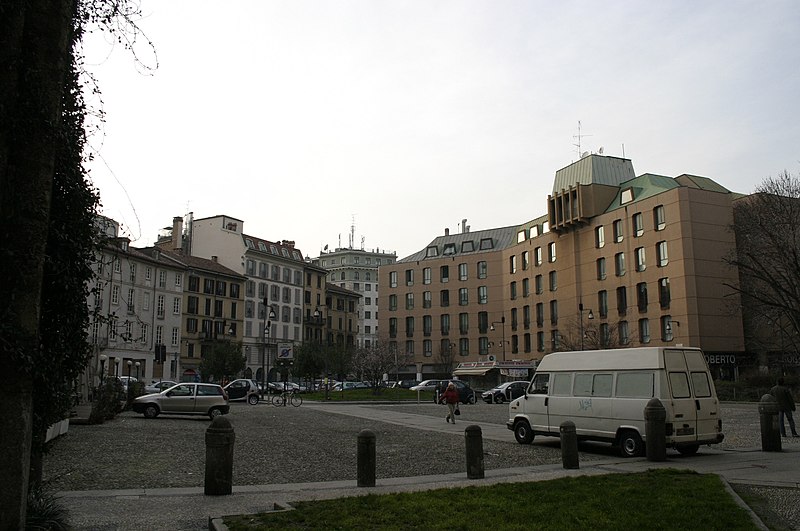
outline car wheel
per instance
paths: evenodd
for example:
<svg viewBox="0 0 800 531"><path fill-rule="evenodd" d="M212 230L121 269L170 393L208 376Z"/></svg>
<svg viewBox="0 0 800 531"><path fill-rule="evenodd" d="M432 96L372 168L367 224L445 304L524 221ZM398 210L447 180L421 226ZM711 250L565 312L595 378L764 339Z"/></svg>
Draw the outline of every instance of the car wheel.
<svg viewBox="0 0 800 531"><path fill-rule="evenodd" d="M468 399L468 403L471 404L475 404L476 402L476 397L475 393L471 393Z"/></svg>
<svg viewBox="0 0 800 531"><path fill-rule="evenodd" d="M259 398L258 394L253 393L255 394L251 394L248 398L248 402L250 405L254 405L258 404L259 400Z"/></svg>
<svg viewBox="0 0 800 531"><path fill-rule="evenodd" d="M223 412L218 408L213 408L209 411L208 415L212 420L217 417L223 414Z"/></svg>
<svg viewBox="0 0 800 531"><path fill-rule="evenodd" d="M494 402L500 404L504 403L504 396L500 394L494 396Z"/></svg>
<svg viewBox="0 0 800 531"><path fill-rule="evenodd" d="M157 417L159 413L159 409L156 405L152 404L148 404L145 408L144 410L144 414L145 418L155 418Z"/></svg>
<svg viewBox="0 0 800 531"><path fill-rule="evenodd" d="M680 454L685 456L689 456L693 455L697 453L699 449L699 444L692 444L690 445L681 445L676 448Z"/></svg>
<svg viewBox="0 0 800 531"><path fill-rule="evenodd" d="M515 438L519 444L531 444L534 438L533 432L530 426L526 420L520 420L515 424L514 428L514 432Z"/></svg>
<svg viewBox="0 0 800 531"><path fill-rule="evenodd" d="M642 455L644 448L643 441L637 432L632 430L625 430L620 434L619 441L620 452L623 457L636 457Z"/></svg>

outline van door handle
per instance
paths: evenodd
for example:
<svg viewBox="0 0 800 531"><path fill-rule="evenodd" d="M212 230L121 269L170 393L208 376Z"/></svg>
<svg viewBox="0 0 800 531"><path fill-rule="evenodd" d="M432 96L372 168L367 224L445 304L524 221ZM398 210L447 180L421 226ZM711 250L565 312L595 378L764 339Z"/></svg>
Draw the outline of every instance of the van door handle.
<svg viewBox="0 0 800 531"><path fill-rule="evenodd" d="M699 411L701 409L700 402L698 399L695 400L696 404L696 409Z"/></svg>
<svg viewBox="0 0 800 531"><path fill-rule="evenodd" d="M546 397L544 403L545 406L548 406L549 397Z"/></svg>

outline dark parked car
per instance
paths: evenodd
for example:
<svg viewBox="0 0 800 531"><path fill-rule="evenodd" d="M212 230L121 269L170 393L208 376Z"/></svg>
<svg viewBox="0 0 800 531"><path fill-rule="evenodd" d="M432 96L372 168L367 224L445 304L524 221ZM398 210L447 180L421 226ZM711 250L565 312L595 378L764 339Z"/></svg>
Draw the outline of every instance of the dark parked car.
<svg viewBox="0 0 800 531"><path fill-rule="evenodd" d="M460 380L441 380L439 384L437 385L435 390L434 401L437 401L439 396L445 391L449 383L452 382L455 386L459 394L460 402L466 404L475 404L476 400L476 392L466 383Z"/></svg>
<svg viewBox="0 0 800 531"><path fill-rule="evenodd" d="M525 394L525 392L529 385L529 381L514 381L510 382L505 382L489 390L482 393L483 400L488 403L503 403L514 399Z"/></svg>
<svg viewBox="0 0 800 531"><path fill-rule="evenodd" d="M259 402L260 389L258 384L255 380L247 379L236 379L227 384L224 388L227 393L230 400L246 400L249 404L254 405Z"/></svg>

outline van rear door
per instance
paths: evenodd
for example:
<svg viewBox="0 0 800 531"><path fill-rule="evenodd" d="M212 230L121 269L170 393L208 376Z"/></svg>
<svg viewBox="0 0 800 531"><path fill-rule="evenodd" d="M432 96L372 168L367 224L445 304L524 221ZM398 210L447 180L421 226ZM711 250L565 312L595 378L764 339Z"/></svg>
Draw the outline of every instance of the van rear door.
<svg viewBox="0 0 800 531"><path fill-rule="evenodd" d="M690 382L690 376L683 350L673 349L664 349L664 360L672 406L672 419L667 419L673 423L673 441L677 443L690 443L697 440L697 409Z"/></svg>
<svg viewBox="0 0 800 531"><path fill-rule="evenodd" d="M718 436L718 420L720 416L719 405L713 385L709 370L702 352L695 350L685 350L684 354L689 372L695 405L697 426L696 431L698 441L708 441L715 440Z"/></svg>

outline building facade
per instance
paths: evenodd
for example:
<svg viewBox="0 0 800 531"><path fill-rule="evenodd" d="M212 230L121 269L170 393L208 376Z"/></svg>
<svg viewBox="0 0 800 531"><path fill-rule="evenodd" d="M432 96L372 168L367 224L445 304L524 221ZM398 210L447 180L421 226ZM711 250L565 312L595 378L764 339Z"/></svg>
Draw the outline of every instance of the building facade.
<svg viewBox="0 0 800 531"><path fill-rule="evenodd" d="M397 348L414 355L418 377L448 376L462 362L472 376L498 366L504 379L519 374L519 365L532 366L547 353L559 350L649 345L688 345L701 347L709 354L743 352L744 344L739 297L724 286L738 282L736 271L724 265L724 258L735 250L732 226L732 202L739 197L708 178L686 175L673 178L648 174L636 177L630 160L591 154L557 172L552 193L547 199L547 213L517 226L436 237L425 249L380 270L380 322Z"/></svg>

